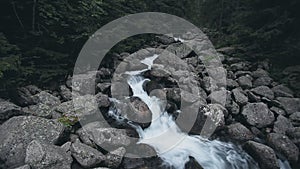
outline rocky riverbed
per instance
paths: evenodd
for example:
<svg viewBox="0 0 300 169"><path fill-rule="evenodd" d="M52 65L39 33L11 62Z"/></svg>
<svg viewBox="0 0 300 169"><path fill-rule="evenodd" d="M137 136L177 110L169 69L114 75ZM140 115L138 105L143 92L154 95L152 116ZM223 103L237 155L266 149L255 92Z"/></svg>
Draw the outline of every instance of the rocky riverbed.
<svg viewBox="0 0 300 169"><path fill-rule="evenodd" d="M147 65L139 61L144 58L156 54L161 54L163 50L171 44L176 46L183 43L179 40L160 36L160 41L156 43L155 48L146 48L131 54L127 53L115 54L114 58L108 59L109 66L102 67L96 72L87 72L76 76L77 83L72 82L72 76L57 91L44 91L35 86L31 85L19 88L16 96L10 100L0 100L0 168L7 169L42 169L117 168L131 169L146 168L168 168L160 158L156 156L145 158L130 158L128 147L137 146L137 150L155 154L155 150L150 146L143 144L137 145L127 137L138 137L136 130L126 123L126 119L121 122L111 115L110 111L117 105L112 98L117 98L116 93L123 95L124 87L120 80L120 72L146 69ZM261 169L278 169L288 162L294 168L299 168L300 128L300 100L288 86L278 83L269 75L271 64L267 61L250 62L239 58L232 57L223 49L218 50L222 65L213 69L207 69L201 59L193 51L174 48L178 61L169 56L159 58L154 61L151 70L144 71L143 75L152 80L143 87L148 92L165 101L166 111L176 118L180 116L178 111L183 104L200 106L195 109L198 113L194 124L188 134L200 134L205 122L209 115L204 110L214 111L218 112L216 129L210 139L218 139L240 145L258 164ZM130 97L125 105L117 106L121 116L125 117L135 122L143 128L149 127L152 115L149 107L138 98ZM94 109L95 104L110 125L106 126L103 122L91 119L99 112ZM226 85L219 87L216 80L219 71L225 71ZM201 168L201 166L191 157L185 168ZM101 146L108 145L112 149L108 151ZM185 124L177 124L184 131ZM80 119L89 119L80 124ZM92 81L97 83L91 87ZM87 91L84 95L79 91Z"/></svg>

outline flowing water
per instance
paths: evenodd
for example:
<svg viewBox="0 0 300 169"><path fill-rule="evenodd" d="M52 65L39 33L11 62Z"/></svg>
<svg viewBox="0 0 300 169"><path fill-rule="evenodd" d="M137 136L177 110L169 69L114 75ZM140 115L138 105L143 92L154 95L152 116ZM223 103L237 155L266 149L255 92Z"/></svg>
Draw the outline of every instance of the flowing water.
<svg viewBox="0 0 300 169"><path fill-rule="evenodd" d="M158 156L168 165L178 169L184 169L185 165L189 160L191 156L205 169L254 169L259 168L256 162L254 162L252 158L239 147L230 143L227 143L216 140L211 140L205 139L198 135L189 135L186 133L182 132L175 122L174 118L165 111L161 100L154 96L149 96L147 92L143 88L143 84L150 79L145 79L142 75L142 73L150 69L154 61L158 56L158 54L140 61L148 66L148 68L143 70L126 72L129 76L127 81L133 92L133 96L141 99L148 107L152 114L152 120L150 126L143 130L140 126L135 126L136 131L139 133L140 138L138 143L143 143L152 146L156 151ZM281 169L288 168L286 163L280 161Z"/></svg>

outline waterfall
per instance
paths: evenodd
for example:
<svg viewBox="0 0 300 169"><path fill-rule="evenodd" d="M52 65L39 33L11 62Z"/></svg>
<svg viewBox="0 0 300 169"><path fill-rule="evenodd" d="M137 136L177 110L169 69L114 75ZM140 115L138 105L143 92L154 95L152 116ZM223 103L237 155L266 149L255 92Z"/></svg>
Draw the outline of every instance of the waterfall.
<svg viewBox="0 0 300 169"><path fill-rule="evenodd" d="M144 129L139 126L134 127L139 135L140 138L138 144L142 143L149 145L155 149L158 156L163 160L166 165L171 166L177 169L184 169L185 165L190 159L192 157L205 169L259 169L257 163L245 152L238 146L231 143L227 143L216 140L205 139L198 135L189 135L186 133L182 132L175 122L173 116L167 113L160 99L154 96L149 96L147 92L143 88L143 84L147 81L151 81L142 76L143 72L150 70L154 60L158 57L158 54L140 61L148 66L148 68L142 70L125 72L125 74L129 75L127 80L128 84L132 90L133 96L141 99L148 107L152 114L152 118L150 126ZM281 168L283 169L286 164L280 161ZM113 115L113 111L109 112Z"/></svg>

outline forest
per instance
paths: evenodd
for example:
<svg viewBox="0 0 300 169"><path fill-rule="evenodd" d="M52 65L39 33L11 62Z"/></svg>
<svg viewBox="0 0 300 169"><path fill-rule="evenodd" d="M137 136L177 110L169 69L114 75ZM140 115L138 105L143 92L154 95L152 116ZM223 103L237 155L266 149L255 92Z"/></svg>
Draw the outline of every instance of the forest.
<svg viewBox="0 0 300 169"><path fill-rule="evenodd" d="M89 0L64 0L60 1L38 0L1 0L0 5L1 20L0 33L0 92L3 97L18 87L33 83L43 88L55 88L71 74L73 65L81 48L90 35L102 26L115 19L130 14L149 11L154 12L162 12L175 15L186 19L202 29L214 44L216 48L227 47L235 47L239 49L236 53L236 57L245 57L249 59L270 59L274 65L274 76L280 78L278 72L282 71L283 67L299 64L300 31L300 2L296 0L211 0ZM123 50L121 43L115 50L126 52L133 52L146 42L145 38L136 37L123 42Z"/></svg>

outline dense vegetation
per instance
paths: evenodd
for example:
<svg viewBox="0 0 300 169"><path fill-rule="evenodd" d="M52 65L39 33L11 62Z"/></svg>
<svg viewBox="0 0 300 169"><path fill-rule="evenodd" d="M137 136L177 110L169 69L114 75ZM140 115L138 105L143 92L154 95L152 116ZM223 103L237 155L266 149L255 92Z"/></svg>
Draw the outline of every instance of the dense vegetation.
<svg viewBox="0 0 300 169"><path fill-rule="evenodd" d="M0 91L1 95L8 93L16 88L30 83L45 87L53 87L64 80L72 71L72 67L83 44L91 34L103 25L115 19L128 14L146 11L155 11L168 13L183 17L200 27L206 27L207 33L217 47L228 46L239 46L245 49L243 54L252 58L270 58L274 63L287 64L299 64L298 56L300 47L300 17L300 2L296 0L185 0L71 0L52 1L48 0L1 0L0 5L1 20L0 33ZM132 52L146 41L140 38L126 41L115 50Z"/></svg>

